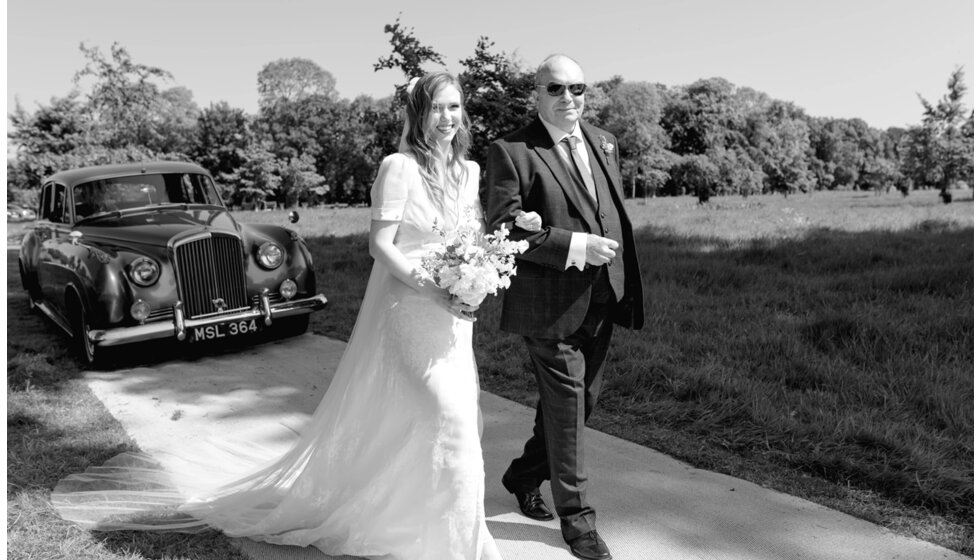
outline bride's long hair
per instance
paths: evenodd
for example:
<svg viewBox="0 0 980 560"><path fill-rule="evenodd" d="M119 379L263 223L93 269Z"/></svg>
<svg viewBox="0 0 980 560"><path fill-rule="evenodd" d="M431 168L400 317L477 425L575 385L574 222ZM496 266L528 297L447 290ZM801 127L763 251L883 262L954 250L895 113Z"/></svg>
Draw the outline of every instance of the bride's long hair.
<svg viewBox="0 0 980 560"><path fill-rule="evenodd" d="M465 97L460 82L449 72L436 72L427 74L419 79L406 90L406 125L401 150L414 156L419 165L422 177L429 189L432 200L441 206L447 184L461 185L465 179L467 172L465 161L471 144L470 121L465 109ZM451 141L449 158L445 161L441 161L435 139L426 136L426 126L435 95L440 89L447 86L453 87L459 92L462 106L462 116L459 128Z"/></svg>

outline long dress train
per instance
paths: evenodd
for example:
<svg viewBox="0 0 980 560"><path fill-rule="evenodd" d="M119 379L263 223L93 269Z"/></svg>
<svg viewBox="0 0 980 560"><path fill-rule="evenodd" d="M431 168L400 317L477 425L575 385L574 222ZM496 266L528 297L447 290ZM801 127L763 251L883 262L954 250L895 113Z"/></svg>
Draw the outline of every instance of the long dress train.
<svg viewBox="0 0 980 560"><path fill-rule="evenodd" d="M492 560L500 557L484 519L484 474L480 435L478 378L472 348L472 324L454 316L390 275L382 265L374 264L350 341L331 383L298 442L287 453L242 478L215 485L197 461L169 461L164 471L148 456L131 453L60 481L51 498L60 515L95 530L136 529L191 531L211 526L228 534L278 544L314 546L328 554L389 558L393 560ZM463 211L481 215L478 196L479 167L468 161L466 182L446 192L440 205L430 200L413 157L399 153L385 157L372 190L372 219L401 220L394 244L413 262L440 237L433 224L452 230Z"/></svg>

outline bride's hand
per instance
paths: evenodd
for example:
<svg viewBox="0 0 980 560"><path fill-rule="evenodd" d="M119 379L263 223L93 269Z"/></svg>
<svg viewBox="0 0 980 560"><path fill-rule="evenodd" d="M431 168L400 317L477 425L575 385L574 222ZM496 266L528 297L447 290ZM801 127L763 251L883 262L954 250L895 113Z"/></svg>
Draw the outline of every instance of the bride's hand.
<svg viewBox="0 0 980 560"><path fill-rule="evenodd" d="M522 212L517 217L515 221L515 226L530 232L536 232L542 230L543 222L541 216L536 212Z"/></svg>
<svg viewBox="0 0 980 560"><path fill-rule="evenodd" d="M418 291L422 294L433 300L451 314L463 320L472 321L476 320L470 315L476 312L479 306L471 306L457 300L445 289L438 286L430 280L427 279L419 281Z"/></svg>
<svg viewBox="0 0 980 560"><path fill-rule="evenodd" d="M450 313L460 319L472 322L476 320L474 316L475 312L479 309L479 306L474 306L468 305L450 296L450 300L448 309Z"/></svg>

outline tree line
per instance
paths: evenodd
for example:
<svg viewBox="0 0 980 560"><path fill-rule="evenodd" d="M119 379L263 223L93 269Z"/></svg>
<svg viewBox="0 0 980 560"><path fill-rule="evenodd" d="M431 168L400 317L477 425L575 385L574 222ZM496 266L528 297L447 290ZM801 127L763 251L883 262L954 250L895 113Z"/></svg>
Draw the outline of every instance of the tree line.
<svg viewBox="0 0 980 560"><path fill-rule="evenodd" d="M222 101L200 109L187 88L161 86L173 78L166 70L137 63L118 42L105 54L98 47L79 46L87 64L74 75L72 92L30 112L17 104L9 119L8 139L17 152L7 162L8 199L30 202L45 175L72 167L158 158L195 161L216 177L227 202L234 207L336 203L365 204L381 158L396 150L401 131L403 84L382 100L363 95L351 100L339 98L332 74L306 58L281 59L266 64L257 75L258 112L251 115ZM936 104L919 97L924 109L921 125L880 131L860 120L812 117L795 105L717 77L673 87L619 77L589 84L585 119L618 136L628 197L696 195L703 202L717 195L743 195L860 189L874 191L938 188L945 201L955 184L973 184L973 109L967 114L963 69L958 67L949 78L946 94ZM480 36L473 55L459 62L474 139L470 157L483 165L489 142L525 124L534 114L534 69L523 66L515 57L493 51L494 42ZM393 51L376 62L373 70L398 69L407 78L421 75L426 67L445 66L445 57L423 43L398 20L384 27Z"/></svg>

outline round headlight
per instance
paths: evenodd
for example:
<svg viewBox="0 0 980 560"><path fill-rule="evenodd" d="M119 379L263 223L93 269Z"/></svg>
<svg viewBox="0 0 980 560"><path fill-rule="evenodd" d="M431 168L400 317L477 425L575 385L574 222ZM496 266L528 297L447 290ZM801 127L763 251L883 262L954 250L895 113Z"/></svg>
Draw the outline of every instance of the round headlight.
<svg viewBox="0 0 980 560"><path fill-rule="evenodd" d="M151 310L149 305L141 299L131 305L130 313L133 318L142 323L144 321L149 317Z"/></svg>
<svg viewBox="0 0 980 560"><path fill-rule="evenodd" d="M279 291L281 296L286 300L290 300L296 296L298 290L297 285L294 281L290 279L285 279L280 285Z"/></svg>
<svg viewBox="0 0 980 560"><path fill-rule="evenodd" d="M258 248L256 256L258 263L264 268L271 270L277 268L282 264L284 256L284 250L278 245L271 242L265 242Z"/></svg>
<svg viewBox="0 0 980 560"><path fill-rule="evenodd" d="M140 257L131 262L129 269L129 276L131 280L139 286L146 287L153 285L159 279L160 273L160 268L156 261L146 257Z"/></svg>

